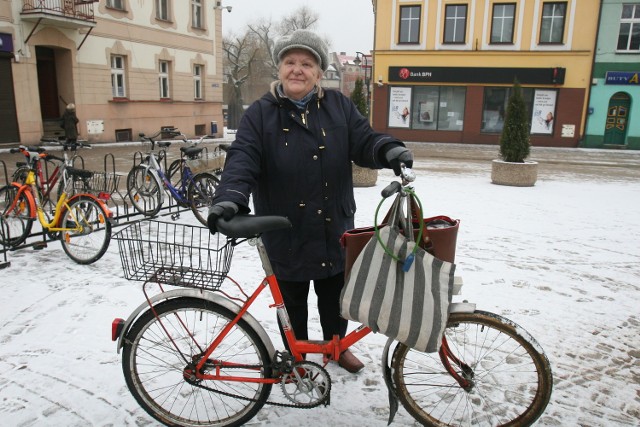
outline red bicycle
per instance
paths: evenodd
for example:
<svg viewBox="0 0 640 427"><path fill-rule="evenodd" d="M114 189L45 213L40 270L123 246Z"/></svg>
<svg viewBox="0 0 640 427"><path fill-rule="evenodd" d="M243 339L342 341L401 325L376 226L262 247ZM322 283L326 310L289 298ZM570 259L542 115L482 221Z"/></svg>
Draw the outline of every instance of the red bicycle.
<svg viewBox="0 0 640 427"><path fill-rule="evenodd" d="M261 237L264 232L291 227L285 217L240 215L229 221L218 220L218 234L212 236L206 228L151 221L135 223L113 237L118 240L125 278L144 281L146 300L126 319L115 319L112 324L112 338L123 352L122 365L127 386L141 407L157 420L167 425L196 426L235 426L248 422L265 403L304 409L328 404L332 383L330 375L323 365L307 360L305 354L323 354L326 361L337 360L342 352L372 332L363 324L343 338L336 336L330 341L298 340L292 330L288 314ZM552 374L548 359L539 345L522 327L496 314L475 310L475 304L453 302L439 353L422 353L399 343L389 340L383 351L386 383L390 391L391 423L399 400L415 419L425 425L481 425L526 426L538 419L547 405L552 391ZM234 247L243 242L256 246L265 276L255 290L236 302L220 290L221 283L227 278ZM250 314L249 309L266 288L271 293L275 310L285 332L289 351L277 351L259 321ZM146 292L148 283L160 283L162 292L153 297ZM273 385L279 385L283 399L269 400ZM179 287L164 291L166 285Z"/></svg>

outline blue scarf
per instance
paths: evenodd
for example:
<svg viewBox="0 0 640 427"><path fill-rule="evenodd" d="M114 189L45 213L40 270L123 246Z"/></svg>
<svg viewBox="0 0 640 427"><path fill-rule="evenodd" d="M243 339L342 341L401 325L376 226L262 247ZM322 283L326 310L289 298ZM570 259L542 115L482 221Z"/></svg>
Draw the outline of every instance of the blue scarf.
<svg viewBox="0 0 640 427"><path fill-rule="evenodd" d="M306 95L300 100L294 100L286 96L283 92L282 88L282 84L277 85L277 91L280 96L288 99L301 111L306 110L306 106L308 103L317 92L317 88L315 87Z"/></svg>

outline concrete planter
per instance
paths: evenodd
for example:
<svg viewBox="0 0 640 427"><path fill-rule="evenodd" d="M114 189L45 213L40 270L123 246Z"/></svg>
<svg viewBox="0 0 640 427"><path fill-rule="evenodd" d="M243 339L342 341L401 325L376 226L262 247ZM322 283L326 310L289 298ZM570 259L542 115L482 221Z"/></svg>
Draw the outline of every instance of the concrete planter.
<svg viewBox="0 0 640 427"><path fill-rule="evenodd" d="M377 181L378 173L378 169L373 169L365 168L352 164L352 171L353 183L354 187L368 187L375 186Z"/></svg>
<svg viewBox="0 0 640 427"><path fill-rule="evenodd" d="M523 163L517 163L507 162L497 159L492 161L492 173L491 175L492 183L500 185L527 187L534 186L537 180L538 162L532 161L526 161Z"/></svg>

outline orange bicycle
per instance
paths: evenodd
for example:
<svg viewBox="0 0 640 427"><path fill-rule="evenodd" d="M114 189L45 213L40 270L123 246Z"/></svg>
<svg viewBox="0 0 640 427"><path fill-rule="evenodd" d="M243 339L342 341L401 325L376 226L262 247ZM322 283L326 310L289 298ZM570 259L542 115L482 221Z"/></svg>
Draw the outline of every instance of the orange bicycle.
<svg viewBox="0 0 640 427"><path fill-rule="evenodd" d="M294 335L282 297L261 237L264 232L291 227L285 217L240 215L228 221L218 220L218 234L212 236L206 228L152 221L138 222L116 234L125 278L144 281L146 300L126 320L118 318L112 322L112 339L123 352L122 365L127 386L141 407L155 419L167 425L194 426L235 426L248 422L265 403L304 409L328 404L332 385L331 377L323 365L307 360L305 354L323 354L325 361L336 360L342 352L372 332L363 324L342 338L336 336L330 341L297 340ZM486 425L523 426L532 424L543 412L551 396L552 376L549 361L539 345L523 328L496 314L475 310L475 304L453 302L439 353L421 353L398 342L391 353L391 338L383 351L384 373L392 408L400 401L413 418L426 425ZM234 247L243 242L256 246L265 276L256 289L237 304L219 289L229 270ZM289 351L277 351L260 323L248 310L265 288L271 292L275 309L285 332ZM283 397L277 401L269 400L273 385L280 385ZM161 293L151 297L145 286L150 283L160 284ZM179 286L178 290L163 290L165 285ZM396 412L392 409L389 422Z"/></svg>

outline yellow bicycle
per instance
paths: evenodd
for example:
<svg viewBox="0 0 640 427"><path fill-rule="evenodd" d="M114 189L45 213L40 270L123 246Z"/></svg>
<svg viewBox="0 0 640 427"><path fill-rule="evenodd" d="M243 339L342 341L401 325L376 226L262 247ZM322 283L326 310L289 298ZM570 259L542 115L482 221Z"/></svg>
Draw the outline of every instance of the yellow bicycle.
<svg viewBox="0 0 640 427"><path fill-rule="evenodd" d="M37 183L38 177L35 172L39 161L46 156L44 148L22 146L9 150L13 153L21 153L26 157L29 168L24 184L15 182L0 188L0 221L1 225L0 244L11 247L15 247L23 243L31 234L33 224L37 219L45 233L54 238L59 236L64 252L78 264L90 264L101 258L107 250L111 238L112 226L110 218L114 216L103 200L91 193L79 193L69 197L66 187L72 185L74 178L90 177L93 172L68 167L64 169L62 176L63 189L51 213L45 211ZM36 247L46 246L46 239L44 245L39 242Z"/></svg>

